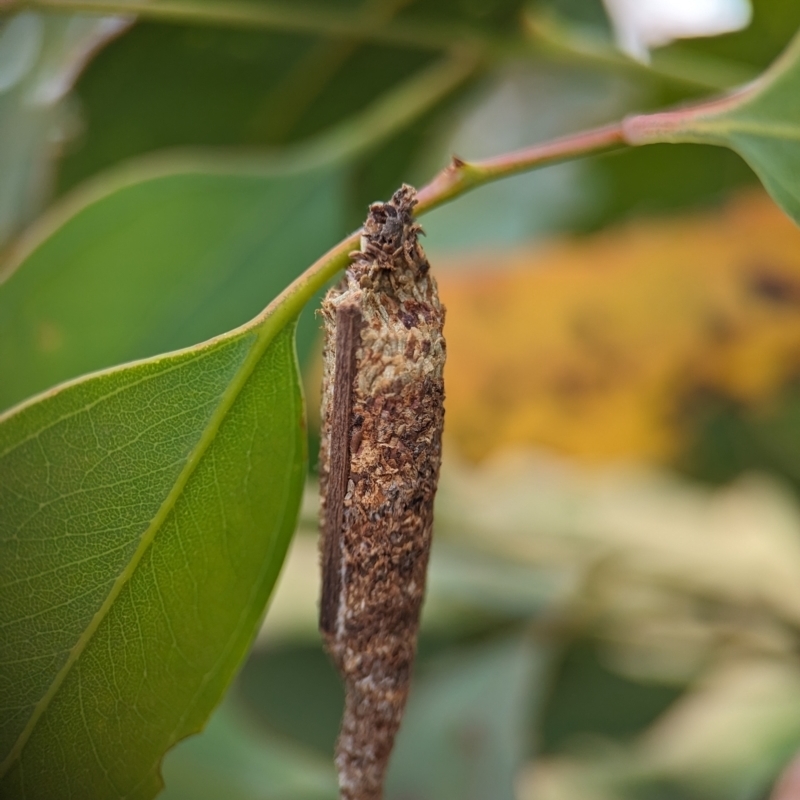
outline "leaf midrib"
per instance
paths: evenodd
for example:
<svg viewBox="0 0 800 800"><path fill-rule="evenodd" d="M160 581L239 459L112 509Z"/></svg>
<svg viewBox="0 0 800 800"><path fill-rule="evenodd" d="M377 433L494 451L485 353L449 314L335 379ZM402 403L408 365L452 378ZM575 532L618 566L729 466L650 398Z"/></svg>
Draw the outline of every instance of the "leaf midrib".
<svg viewBox="0 0 800 800"><path fill-rule="evenodd" d="M167 496L142 536L140 543L128 564L115 581L107 597L73 647L65 663L54 678L45 694L41 698L5 760L0 765L0 779L4 776L18 759L40 719L57 693L73 666L77 662L124 587L129 581L178 499L204 454L213 441L225 417L269 345L288 321L282 313L269 316L263 315L257 318L249 332L246 326L237 330L227 343L247 333L260 333L253 342L250 351L222 394L218 405Z"/></svg>
<svg viewBox="0 0 800 800"><path fill-rule="evenodd" d="M169 737L167 749L175 745L182 738L180 734L192 709L201 693L216 674L231 648L235 643L247 618L247 612L270 566L273 552L278 542L277 537L273 537L268 552L264 558L256 581L252 585L248 601L243 607L238 620L214 665L205 673L190 703L177 723ZM279 523L276 527L281 530L289 508L284 504ZM131 796L144 782L148 776L145 776L124 798Z"/></svg>

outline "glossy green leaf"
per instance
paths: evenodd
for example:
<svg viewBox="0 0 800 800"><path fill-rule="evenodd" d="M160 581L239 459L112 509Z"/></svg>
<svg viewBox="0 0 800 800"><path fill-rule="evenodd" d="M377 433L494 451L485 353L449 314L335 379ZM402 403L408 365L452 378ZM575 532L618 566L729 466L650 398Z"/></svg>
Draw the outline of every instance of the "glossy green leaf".
<svg viewBox="0 0 800 800"><path fill-rule="evenodd" d="M0 796L19 798L150 798L160 789L159 764L166 749L201 727L220 697L254 636L295 525L305 471L305 431L293 339L296 316L312 289L308 282L249 324L196 347L98 373L62 386L0 417L0 781Z"/></svg>
<svg viewBox="0 0 800 800"><path fill-rule="evenodd" d="M345 231L342 220L343 168L334 165L312 169L280 170L261 159L228 160L210 157L183 163L172 160L164 167L137 166L110 174L62 205L31 235L31 241L9 266L14 271L0 287L0 408L6 408L59 382L95 370L189 346L237 326L253 316ZM319 324L307 313L300 338L301 354L310 346Z"/></svg>
<svg viewBox="0 0 800 800"><path fill-rule="evenodd" d="M179 744L164 760L163 771L165 789L159 800L300 800L335 800L338 796L337 780L332 762L286 737L281 737L266 731L245 710L242 703L229 695L212 716L205 730L199 735Z"/></svg>
<svg viewBox="0 0 800 800"><path fill-rule="evenodd" d="M757 174L770 194L793 219L800 224L800 33L798 33L784 53L761 78L725 98L670 112L631 117L624 123L626 138L632 144L650 144L658 142L690 142L727 146L741 155Z"/></svg>

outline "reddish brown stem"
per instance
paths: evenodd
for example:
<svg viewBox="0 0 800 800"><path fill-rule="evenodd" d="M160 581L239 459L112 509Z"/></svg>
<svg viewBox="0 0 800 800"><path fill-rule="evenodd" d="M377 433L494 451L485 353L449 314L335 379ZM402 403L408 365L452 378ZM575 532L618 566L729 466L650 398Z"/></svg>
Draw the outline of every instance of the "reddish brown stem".
<svg viewBox="0 0 800 800"><path fill-rule="evenodd" d="M603 152L627 145L621 122L561 138L481 161L466 162L457 157L430 182L417 193L419 201L414 212L419 216L476 187L515 174L586 155ZM263 314L270 314L280 307L285 307L290 314L295 314L312 296L349 263L349 253L358 247L361 231L358 230L337 244L313 264L264 310Z"/></svg>
<svg viewBox="0 0 800 800"><path fill-rule="evenodd" d="M481 161L466 162L454 156L452 162L418 193L419 202L416 210L416 214L422 214L475 187L507 176L589 154L602 152L626 145L622 123L609 125L561 138Z"/></svg>

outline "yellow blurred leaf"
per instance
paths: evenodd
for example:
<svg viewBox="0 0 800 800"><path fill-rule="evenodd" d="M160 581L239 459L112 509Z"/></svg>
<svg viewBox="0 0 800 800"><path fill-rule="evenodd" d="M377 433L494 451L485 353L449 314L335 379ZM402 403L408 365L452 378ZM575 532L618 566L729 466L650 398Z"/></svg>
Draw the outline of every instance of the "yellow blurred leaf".
<svg viewBox="0 0 800 800"><path fill-rule="evenodd" d="M442 296L447 308L447 444L475 461L509 444L536 444L594 463L621 458L670 459L682 451L687 442L686 406L698 392L712 392L755 406L767 400L800 368L800 231L763 193L740 196L724 210L670 220L639 222L579 240L557 242L535 250L485 254L435 265Z"/></svg>

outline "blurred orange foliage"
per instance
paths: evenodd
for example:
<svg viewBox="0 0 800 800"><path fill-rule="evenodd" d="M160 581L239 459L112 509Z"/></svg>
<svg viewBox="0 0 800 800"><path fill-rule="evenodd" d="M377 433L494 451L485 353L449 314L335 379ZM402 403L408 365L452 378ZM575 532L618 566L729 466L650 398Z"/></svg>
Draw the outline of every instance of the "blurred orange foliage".
<svg viewBox="0 0 800 800"><path fill-rule="evenodd" d="M448 341L446 438L449 446L468 459L478 460L507 445L535 445L591 462L632 458L667 461L686 447L686 408L697 392L710 391L750 405L761 405L800 371L800 231L765 195L752 193L736 198L724 210L660 221L637 222L579 240L562 241L532 250L496 252L433 265L448 312L445 333Z"/></svg>

